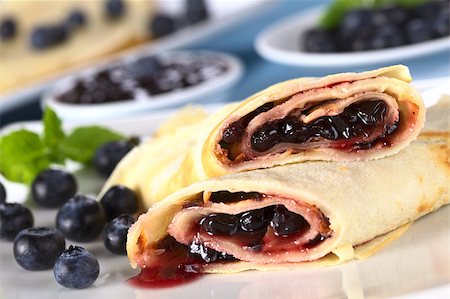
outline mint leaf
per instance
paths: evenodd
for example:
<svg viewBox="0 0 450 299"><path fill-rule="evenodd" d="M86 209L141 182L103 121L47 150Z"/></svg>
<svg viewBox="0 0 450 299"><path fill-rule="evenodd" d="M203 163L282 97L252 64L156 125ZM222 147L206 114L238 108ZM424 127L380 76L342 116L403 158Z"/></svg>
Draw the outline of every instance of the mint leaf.
<svg viewBox="0 0 450 299"><path fill-rule="evenodd" d="M61 140L65 138L65 134L62 128L62 124L60 119L52 109L47 106L44 111L43 116L43 120L42 118L44 129L43 136L43 140L46 145L50 147L57 147Z"/></svg>
<svg viewBox="0 0 450 299"><path fill-rule="evenodd" d="M359 7L363 7L365 0L335 0L329 5L323 14L319 22L319 26L325 29L333 29L339 26L344 16L347 11Z"/></svg>
<svg viewBox="0 0 450 299"><path fill-rule="evenodd" d="M65 159L65 158L59 147L61 143L65 138L65 134L63 130L61 121L53 110L47 106L44 111L42 120L43 124L43 130L42 139L44 143L48 148L50 157L53 162L63 164Z"/></svg>
<svg viewBox="0 0 450 299"><path fill-rule="evenodd" d="M38 134L25 130L18 130L4 136L0 137L0 172L9 180L24 183L30 183L39 172L49 167L51 163L51 161L47 153L45 145L40 138Z"/></svg>
<svg viewBox="0 0 450 299"><path fill-rule="evenodd" d="M61 151L70 159L86 164L90 164L97 148L101 145L107 142L120 140L125 138L121 134L99 126L88 126L86 127L80 127L76 129L69 135L66 138L61 145Z"/></svg>

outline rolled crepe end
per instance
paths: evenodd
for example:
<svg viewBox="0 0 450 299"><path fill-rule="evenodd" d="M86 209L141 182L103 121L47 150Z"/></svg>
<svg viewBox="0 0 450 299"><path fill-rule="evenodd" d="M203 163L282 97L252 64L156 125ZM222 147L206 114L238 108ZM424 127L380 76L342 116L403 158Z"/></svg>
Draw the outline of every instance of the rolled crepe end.
<svg viewBox="0 0 450 299"><path fill-rule="evenodd" d="M243 102L214 128L203 146L201 158L208 178L223 174L310 160L322 160L345 161L375 159L396 153L416 138L424 124L425 116L424 104L418 92L407 83L412 80L407 67L399 65L366 72L331 75L323 78L303 78L291 80L277 84L252 96ZM362 119L360 123L335 132L342 122L350 121L351 118L365 109L379 119L373 125ZM322 123L326 125L322 131L315 131ZM327 120L333 123L331 129L327 127Z"/></svg>

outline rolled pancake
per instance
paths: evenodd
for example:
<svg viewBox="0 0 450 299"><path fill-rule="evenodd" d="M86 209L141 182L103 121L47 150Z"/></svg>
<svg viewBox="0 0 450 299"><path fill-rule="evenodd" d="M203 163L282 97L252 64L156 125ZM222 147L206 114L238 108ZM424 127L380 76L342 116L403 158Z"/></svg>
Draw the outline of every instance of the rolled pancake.
<svg viewBox="0 0 450 299"><path fill-rule="evenodd" d="M157 169L150 164L153 160L158 160L159 156L153 159L149 156L155 154L139 150L142 156L139 157L136 150L132 159L128 157L120 165L119 169L126 169L123 176L117 176L114 172L107 185L120 184L128 185L142 195L143 203L147 208L174 192L195 182L230 173L312 160L329 160L342 161L378 158L397 152L415 138L423 125L425 110L419 94L407 83L411 80L408 69L403 66L394 66L359 74L351 73L333 75L322 78L301 78L280 83L260 92L241 103L213 114L201 124L192 127L192 132L186 133L194 139L188 143L179 140L184 133L170 140L171 142L159 147L164 151L164 147L173 153L168 163L157 163ZM318 117L326 110L328 114L332 114L348 105L359 102L368 103L376 102L365 98L370 89L371 94L396 107L396 111L386 110L382 119L386 120L396 115L400 118L396 122L397 129L387 137L379 139L370 148L349 150L345 148L330 147L318 138L313 142L321 147L295 152L291 150L263 155L241 163L225 163L216 156L217 140L221 135L220 131L231 122L243 115L247 115L259 107L268 103L279 103L276 107L255 117L271 114L278 107L295 104L310 106L311 101L315 101L315 109L308 108L310 121ZM130 160L135 160L141 171L136 171ZM364 119L364 114L358 109L358 119ZM308 94L307 100L299 100L302 94ZM128 175L137 177L142 183L137 183ZM330 97L335 98L341 97L342 100L329 101ZM185 128L185 133L190 129Z"/></svg>
<svg viewBox="0 0 450 299"><path fill-rule="evenodd" d="M444 141L428 140L422 137L400 153L383 159L360 162L307 162L229 175L193 184L173 194L155 205L134 224L128 234L127 251L131 264L143 268L153 264L166 249L160 246L169 235L188 249L198 245L232 256L237 260L226 261L222 260L201 264L200 272L233 272L251 269L266 269L313 265L331 265L354 258L354 248L405 225L449 202L448 186L450 175L450 165L448 159L448 144ZM280 209L282 217L276 210L263 221L267 227L262 236L256 237L243 230L242 220L247 212L257 215L252 218L261 220L261 209ZM233 221L214 218L213 213L239 219L237 231L228 224ZM280 219L297 223L296 229L276 231L284 225Z"/></svg>
<svg viewBox="0 0 450 299"><path fill-rule="evenodd" d="M216 125L207 135L200 152L195 157L195 163L202 164L207 177L214 177L226 174L312 160L333 161L351 161L381 158L398 152L416 138L424 124L425 110L423 102L417 91L407 83L412 80L407 66L397 65L360 73L342 73L319 78L299 78L276 84L252 96L244 101Z"/></svg>

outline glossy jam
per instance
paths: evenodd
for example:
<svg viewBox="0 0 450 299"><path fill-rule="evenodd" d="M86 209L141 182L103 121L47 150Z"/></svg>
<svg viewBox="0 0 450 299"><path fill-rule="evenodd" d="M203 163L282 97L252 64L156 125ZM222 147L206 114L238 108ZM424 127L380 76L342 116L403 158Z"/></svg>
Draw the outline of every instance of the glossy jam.
<svg viewBox="0 0 450 299"><path fill-rule="evenodd" d="M255 250L261 250L264 245L263 239L265 238L269 228L271 233L277 237L281 238L304 233L310 228L309 223L300 215L292 212L281 205L274 205L241 213L236 215L225 214L221 213L212 213L202 218L199 222L199 226L202 231L212 236L228 236L232 237L234 241L244 247L249 247Z"/></svg>
<svg viewBox="0 0 450 299"><path fill-rule="evenodd" d="M337 140L362 139L368 138L374 131L377 128L384 125L387 109L385 102L380 100L371 100L353 104L346 108L341 114L334 116L326 116L320 117L307 125L295 117L288 117L278 122L266 124L254 133L251 138L251 143L252 149L259 152L263 152L268 150L277 144L282 142L289 143L302 143L317 137L335 141ZM393 128L384 128L384 130L392 133Z"/></svg>

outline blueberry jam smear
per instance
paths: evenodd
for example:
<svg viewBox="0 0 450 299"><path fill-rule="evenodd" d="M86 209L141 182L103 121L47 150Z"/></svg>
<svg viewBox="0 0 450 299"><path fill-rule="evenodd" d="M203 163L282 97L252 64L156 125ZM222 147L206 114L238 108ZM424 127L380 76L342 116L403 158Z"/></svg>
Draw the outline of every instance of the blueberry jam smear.
<svg viewBox="0 0 450 299"><path fill-rule="evenodd" d="M378 141L395 132L398 127L398 123L388 126L384 125L388 111L388 107L384 101L376 99L371 99L352 104L344 109L344 111L338 115L330 116L322 116L309 123L303 123L297 116L291 115L286 116L284 119L265 124L252 134L251 139L251 148L257 152L265 152L269 150L279 143L287 143L298 144L308 142L315 142L321 139L324 139L333 141L344 141L344 145L349 143L356 149L366 149L370 148ZM250 121L248 115L240 121L234 122L224 130L220 144L224 148L229 148L231 144L239 141L242 137L244 130L244 126ZM384 134L373 139L369 138L383 125ZM346 142L355 139L368 139L368 142ZM390 145L386 143L382 145ZM335 144L339 146L338 142Z"/></svg>

